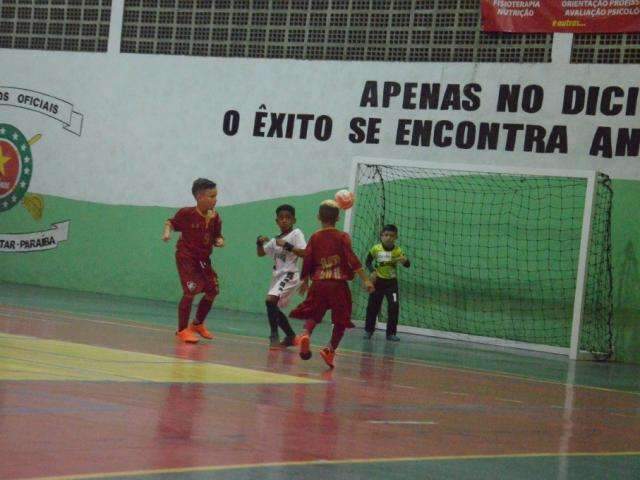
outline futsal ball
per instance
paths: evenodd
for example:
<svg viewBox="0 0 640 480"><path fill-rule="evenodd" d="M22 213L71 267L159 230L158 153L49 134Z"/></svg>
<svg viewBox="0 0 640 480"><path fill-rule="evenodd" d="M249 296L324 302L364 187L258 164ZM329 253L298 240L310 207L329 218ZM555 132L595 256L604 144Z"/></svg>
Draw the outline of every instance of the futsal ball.
<svg viewBox="0 0 640 480"><path fill-rule="evenodd" d="M335 200L339 207L344 210L351 208L353 206L355 197L353 193L348 190L345 189L337 191L335 195Z"/></svg>

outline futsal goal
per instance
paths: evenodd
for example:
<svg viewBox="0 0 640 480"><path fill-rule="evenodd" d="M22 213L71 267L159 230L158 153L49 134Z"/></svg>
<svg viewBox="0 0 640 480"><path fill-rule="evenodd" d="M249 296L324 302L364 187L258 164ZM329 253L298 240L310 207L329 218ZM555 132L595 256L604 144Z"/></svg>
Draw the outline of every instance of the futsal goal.
<svg viewBox="0 0 640 480"><path fill-rule="evenodd" d="M355 206L346 212L345 227L352 235L354 250L363 260L374 243L379 243L379 232L384 224L395 224L399 231L399 243L411 261L410 269L398 268L400 291L400 331L569 355L573 360L586 351L601 361L610 358L613 352L612 323L611 222L612 189L609 177L596 171L551 170L481 166L390 160L358 157L354 161L351 174L351 188L356 194ZM365 319L367 293L354 288L354 319ZM384 324L386 316L384 305L378 320Z"/></svg>

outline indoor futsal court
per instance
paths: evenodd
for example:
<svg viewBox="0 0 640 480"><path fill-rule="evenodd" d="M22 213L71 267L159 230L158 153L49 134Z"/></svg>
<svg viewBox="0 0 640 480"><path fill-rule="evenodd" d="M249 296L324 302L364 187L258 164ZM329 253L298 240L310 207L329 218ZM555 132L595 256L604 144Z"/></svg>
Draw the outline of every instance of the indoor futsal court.
<svg viewBox="0 0 640 480"><path fill-rule="evenodd" d="M0 0L0 480L640 480L640 0Z"/></svg>
<svg viewBox="0 0 640 480"><path fill-rule="evenodd" d="M0 479L316 479L496 478L515 479L636 479L640 474L640 369L636 366L610 363L570 362L565 357L488 349L466 343L403 335L402 348L379 337L365 345L358 329L347 334L336 370L329 370L317 356L303 363L295 351L269 351L267 340L253 335L263 320L261 316L221 310L212 311L211 326L217 338L192 346L168 340L175 330L173 304L2 283L0 302ZM324 324L316 336L320 340L328 333Z"/></svg>

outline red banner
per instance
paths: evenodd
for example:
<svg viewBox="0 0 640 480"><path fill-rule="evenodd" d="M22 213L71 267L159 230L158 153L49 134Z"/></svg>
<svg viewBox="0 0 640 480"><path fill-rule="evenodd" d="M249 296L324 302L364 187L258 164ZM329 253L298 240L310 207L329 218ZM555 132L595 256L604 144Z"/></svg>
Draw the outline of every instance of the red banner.
<svg viewBox="0 0 640 480"><path fill-rule="evenodd" d="M483 31L492 31L526 33L546 32L605 33L640 32L640 0L481 0L482 26Z"/></svg>

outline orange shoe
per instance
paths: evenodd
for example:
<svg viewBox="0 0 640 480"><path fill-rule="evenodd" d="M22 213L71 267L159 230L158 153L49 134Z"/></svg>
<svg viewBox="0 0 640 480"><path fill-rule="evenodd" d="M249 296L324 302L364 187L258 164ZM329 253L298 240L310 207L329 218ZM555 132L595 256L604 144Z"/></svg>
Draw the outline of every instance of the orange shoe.
<svg viewBox="0 0 640 480"><path fill-rule="evenodd" d="M204 323L196 324L192 321L189 326L190 331L198 334L202 337L206 339L213 339L214 337L212 333L205 327Z"/></svg>
<svg viewBox="0 0 640 480"><path fill-rule="evenodd" d="M185 343L197 343L198 339L195 334L191 331L189 327L187 327L180 331L177 331L176 334L177 338L181 341Z"/></svg>
<svg viewBox="0 0 640 480"><path fill-rule="evenodd" d="M308 334L303 334L298 337L297 342L300 348L299 355L303 360L307 360L311 358L312 354L310 350L310 338Z"/></svg>
<svg viewBox="0 0 640 480"><path fill-rule="evenodd" d="M335 351L330 350L327 346L320 351L320 355L328 366L332 369L335 367L334 363L335 355Z"/></svg>

